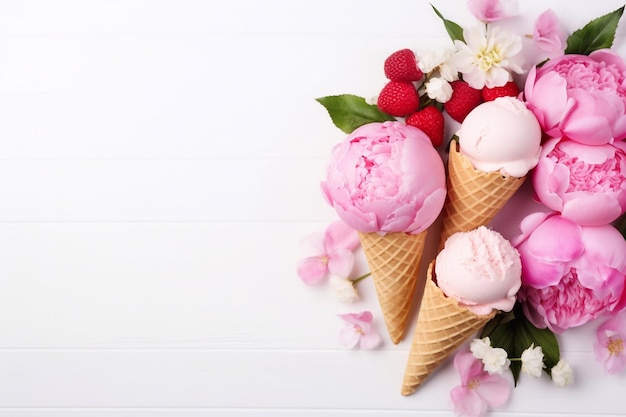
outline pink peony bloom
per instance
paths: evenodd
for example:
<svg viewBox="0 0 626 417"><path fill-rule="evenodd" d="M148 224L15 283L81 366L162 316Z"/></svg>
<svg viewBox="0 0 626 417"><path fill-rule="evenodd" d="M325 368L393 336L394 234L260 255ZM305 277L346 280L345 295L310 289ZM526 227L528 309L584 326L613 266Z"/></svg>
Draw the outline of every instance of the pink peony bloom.
<svg viewBox="0 0 626 417"><path fill-rule="evenodd" d="M510 380L503 376L498 374L490 374L483 369L483 363L473 355L470 351L462 350L454 357L454 365L460 376L461 381L461 385L457 386L451 390L450 394L454 407L455 412L461 415L471 417L479 417L487 410L488 406L495 407L502 405L508 400L511 390L511 385Z"/></svg>
<svg viewBox="0 0 626 417"><path fill-rule="evenodd" d="M512 17L518 14L518 5L517 0L467 0L467 6L471 13L478 19L484 22L491 22L507 18Z"/></svg>
<svg viewBox="0 0 626 417"><path fill-rule="evenodd" d="M369 123L357 129L333 149L327 174L327 180L320 185L328 203L334 207L340 218L352 227L362 232L403 232L417 234L423 231L433 223L442 209L446 195L445 172L442 159L432 145L428 136L419 129L400 122Z"/></svg>
<svg viewBox="0 0 626 417"><path fill-rule="evenodd" d="M355 230L351 228L341 221L337 221L330 224L325 231L323 235L320 233L313 233L300 242L301 250L307 254L298 262L297 272L299 276L305 283L310 285L318 283L322 280L327 277L329 273L347 278L352 271L354 263L354 256L353 252L360 244L359 237Z"/></svg>
<svg viewBox="0 0 626 417"><path fill-rule="evenodd" d="M558 211L565 217L581 225L593 226L611 223L626 211L626 142L622 141L611 144L592 146L568 140L551 139L544 144L540 158L533 175L534 190L541 202L553 210Z"/></svg>
<svg viewBox="0 0 626 417"><path fill-rule="evenodd" d="M528 319L537 327L542 328L548 327L555 332L560 333L569 328L579 326L606 313L618 312L626 306L625 282L626 278L626 241L616 229L609 225L591 227L578 225L557 214L535 213L526 217L521 223L522 235L512 241L521 255L523 287L518 294L518 298Z"/></svg>
<svg viewBox="0 0 626 417"><path fill-rule="evenodd" d="M589 56L569 54L549 61L540 68L533 67L529 73L525 86L524 92L528 108L532 110L545 133L551 137L565 137L584 144L597 145L609 143L626 138L626 65L620 56L607 49L593 51Z"/></svg>
<svg viewBox="0 0 626 417"><path fill-rule="evenodd" d="M557 16L552 9L546 9L537 19L534 26L533 39L538 47L539 48L546 53L549 58L554 58L563 54L567 44L567 34L560 24Z"/></svg>
<svg viewBox="0 0 626 417"><path fill-rule="evenodd" d="M597 340L594 346L595 356L597 361L602 363L607 373L614 374L622 371L626 366L626 352L625 348L626 338L626 314L620 314L610 318L600 325L596 331Z"/></svg>
<svg viewBox="0 0 626 417"><path fill-rule="evenodd" d="M343 319L346 323L340 332L339 337L340 344L345 348L349 349L354 348L358 343L361 349L373 349L377 347L381 344L382 340L372 324L373 318L372 313L368 311L358 313L339 314L339 317Z"/></svg>

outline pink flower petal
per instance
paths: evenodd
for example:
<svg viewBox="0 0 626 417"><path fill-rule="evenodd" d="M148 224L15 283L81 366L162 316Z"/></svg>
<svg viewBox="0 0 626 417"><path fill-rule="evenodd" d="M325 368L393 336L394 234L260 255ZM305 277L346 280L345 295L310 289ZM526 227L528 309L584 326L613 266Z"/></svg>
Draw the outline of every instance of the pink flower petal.
<svg viewBox="0 0 626 417"><path fill-rule="evenodd" d="M560 216L552 216L546 220L534 230L533 234L527 239L528 248L528 252L539 259L551 262L555 261L562 262L570 261L581 255L584 250L581 238L581 227ZM554 239L556 235L560 239Z"/></svg>
<svg viewBox="0 0 626 417"><path fill-rule="evenodd" d="M378 333L371 326L369 330L361 336L360 343L360 348L368 350L374 349L381 344L382 340Z"/></svg>
<svg viewBox="0 0 626 417"><path fill-rule="evenodd" d="M298 249L302 256L305 257L317 256L325 254L324 244L323 237L322 233L315 232L310 234L304 238L300 240Z"/></svg>
<svg viewBox="0 0 626 417"><path fill-rule="evenodd" d="M355 347L359 342L361 336L356 329L354 325L348 325L343 326L340 330L339 337L339 342L341 346L347 349L351 349Z"/></svg>
<svg viewBox="0 0 626 417"><path fill-rule="evenodd" d="M568 200L564 203L561 215L579 224L587 226L599 226L607 224L618 218L621 214L622 210L618 202L613 195L600 193L579 195L570 192ZM602 206L602 211L597 209Z"/></svg>
<svg viewBox="0 0 626 417"><path fill-rule="evenodd" d="M511 17L518 14L518 5L516 0L468 0L467 3L468 8L473 15L478 19L484 22L491 22Z"/></svg>
<svg viewBox="0 0 626 417"><path fill-rule="evenodd" d="M324 235L324 245L327 251L330 252L339 249L347 249L351 251L355 250L360 245L360 241L356 230L352 228L342 221L335 221L328 226Z"/></svg>
<svg viewBox="0 0 626 417"><path fill-rule="evenodd" d="M547 53L548 57L552 58L562 54L566 46L567 33L561 28L558 17L552 9L548 9L538 16L534 26L533 39L538 47Z"/></svg>
<svg viewBox="0 0 626 417"><path fill-rule="evenodd" d="M492 407L496 407L504 404L509 398L511 391L511 385L507 379L499 375L490 375L488 374L480 380L480 382L476 389L477 393Z"/></svg>
<svg viewBox="0 0 626 417"><path fill-rule="evenodd" d="M351 273L353 268L354 262L354 255L350 250L346 249L338 249L329 254L328 261L328 269L331 274L341 277L347 278Z"/></svg>
<svg viewBox="0 0 626 417"><path fill-rule="evenodd" d="M470 389L461 386L457 386L451 390L450 395L453 405L454 411L460 415L470 417L479 417L483 415L487 409L487 405L486 403L475 390Z"/></svg>
<svg viewBox="0 0 626 417"><path fill-rule="evenodd" d="M298 275L306 284L313 285L319 283L322 279L326 277L328 270L327 264L323 261L321 257L315 256L301 259L298 265L297 270Z"/></svg>

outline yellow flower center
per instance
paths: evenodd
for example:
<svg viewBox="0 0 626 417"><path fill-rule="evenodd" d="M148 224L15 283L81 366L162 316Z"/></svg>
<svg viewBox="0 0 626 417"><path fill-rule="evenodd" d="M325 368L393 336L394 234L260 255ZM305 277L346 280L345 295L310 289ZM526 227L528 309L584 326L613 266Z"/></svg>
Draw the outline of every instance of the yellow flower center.
<svg viewBox="0 0 626 417"><path fill-rule="evenodd" d="M364 335L364 332L361 326L355 324L354 327L355 330L358 334L363 335Z"/></svg>
<svg viewBox="0 0 626 417"><path fill-rule="evenodd" d="M484 71L488 71L493 67L498 65L502 60L502 55L498 48L496 47L490 49L482 49L477 56L477 63L480 68Z"/></svg>
<svg viewBox="0 0 626 417"><path fill-rule="evenodd" d="M469 389L477 389L480 384L480 381L477 379L472 379L468 382L467 387Z"/></svg>
<svg viewBox="0 0 626 417"><path fill-rule="evenodd" d="M323 254L319 256L322 263L326 266L328 265L329 261L329 259L327 255Z"/></svg>
<svg viewBox="0 0 626 417"><path fill-rule="evenodd" d="M616 356L622 354L624 350L624 346L623 339L619 338L609 338L609 341L607 345L607 348L611 356Z"/></svg>

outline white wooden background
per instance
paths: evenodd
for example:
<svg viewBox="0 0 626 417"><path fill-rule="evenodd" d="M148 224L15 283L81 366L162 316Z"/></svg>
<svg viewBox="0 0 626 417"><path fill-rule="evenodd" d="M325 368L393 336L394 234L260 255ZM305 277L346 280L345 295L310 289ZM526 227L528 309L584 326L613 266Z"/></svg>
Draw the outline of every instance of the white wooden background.
<svg viewBox="0 0 626 417"><path fill-rule="evenodd" d="M381 331L383 322L369 281L360 286L365 300L351 306L337 304L327 287L308 288L295 276L296 242L336 218L318 191L330 147L343 137L313 98L345 92L372 97L383 84L382 60L400 47L429 48L449 42L426 0L264 0L4 0L0 2L0 402L1 417L204 416L450 416L448 392L459 381L449 363L412 397L399 395L410 340L394 347L386 337L382 349L370 352L341 350L336 342L340 312L372 310ZM576 385L559 390L546 380L523 379L507 406L489 414L495 416L612 416L625 414L626 375L606 377L591 355L593 324L562 336L563 354L576 369ZM535 18L548 5L565 18L569 30L577 28L593 17L621 6L618 0L572 5L571 0L520 1L523 17L514 23L528 33ZM446 16L464 25L473 21L462 0L434 2ZM622 30L618 50L625 42Z"/></svg>

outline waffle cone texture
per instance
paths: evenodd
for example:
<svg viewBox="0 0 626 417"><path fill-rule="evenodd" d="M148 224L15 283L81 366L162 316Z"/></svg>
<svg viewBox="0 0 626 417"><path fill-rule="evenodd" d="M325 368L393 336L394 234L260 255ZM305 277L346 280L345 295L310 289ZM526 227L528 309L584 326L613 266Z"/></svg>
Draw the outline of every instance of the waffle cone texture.
<svg viewBox="0 0 626 417"><path fill-rule="evenodd" d="M428 277L412 342L401 390L402 395L409 395L415 392L428 376L432 373L456 350L475 333L479 330L495 315L495 311L488 315L476 315L466 308L458 305L457 300L445 296L433 280L434 270L434 260L428 267Z"/></svg>
<svg viewBox="0 0 626 417"><path fill-rule="evenodd" d="M387 330L393 343L397 344L404 338L418 279L419 267L425 243L427 231L418 234L396 233L389 233L382 235L375 233L359 233L360 240L368 263Z"/></svg>
<svg viewBox="0 0 626 417"><path fill-rule="evenodd" d="M448 164L447 188L448 192L442 213L442 226L440 238L439 249L443 248L448 237L457 232L472 230L480 226L488 224L524 182L527 177L516 177L503 175L498 172L485 172L477 170L473 167L471 161L459 151L458 145L453 143L450 149Z"/></svg>

